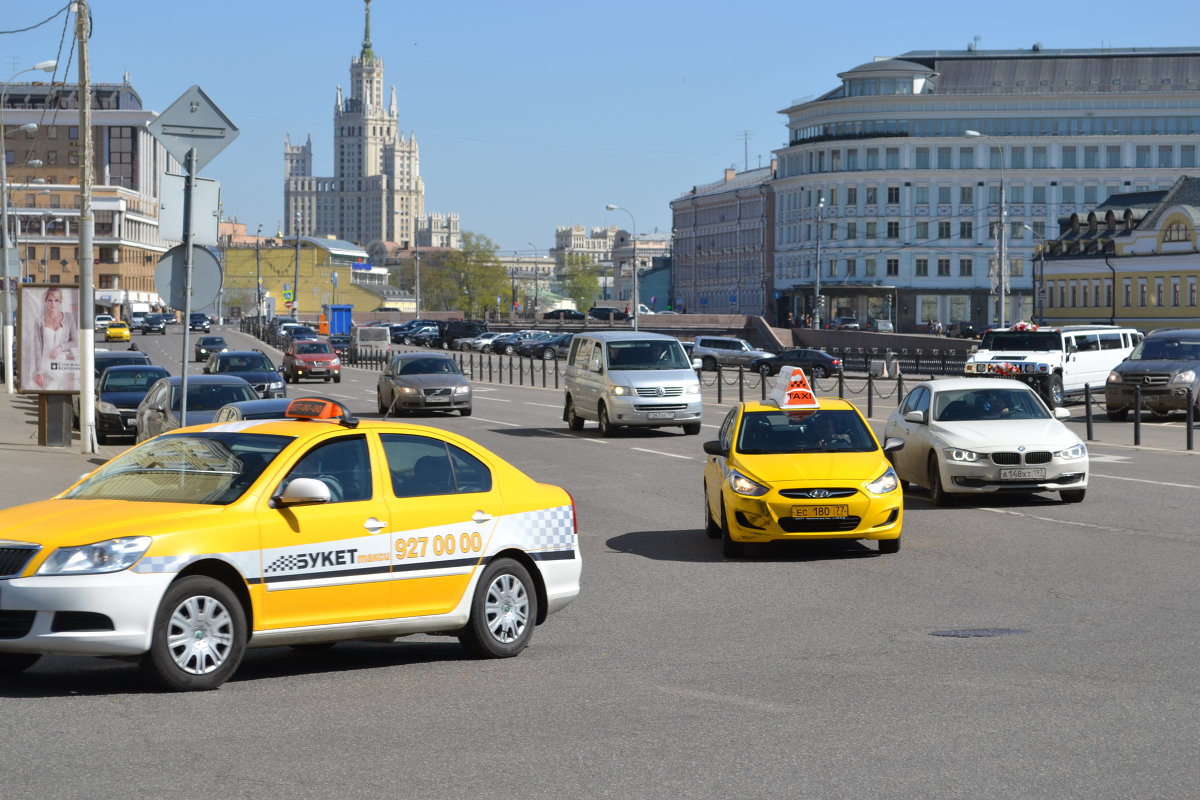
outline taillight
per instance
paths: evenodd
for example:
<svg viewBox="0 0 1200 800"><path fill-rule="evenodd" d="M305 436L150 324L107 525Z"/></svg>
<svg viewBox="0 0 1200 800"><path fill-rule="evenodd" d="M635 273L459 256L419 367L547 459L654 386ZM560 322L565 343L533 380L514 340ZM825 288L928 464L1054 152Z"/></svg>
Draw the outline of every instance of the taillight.
<svg viewBox="0 0 1200 800"><path fill-rule="evenodd" d="M566 491L571 502L571 507L573 530L578 539L578 530L579 526L578 521L578 516L576 504L573 497L569 491Z"/></svg>

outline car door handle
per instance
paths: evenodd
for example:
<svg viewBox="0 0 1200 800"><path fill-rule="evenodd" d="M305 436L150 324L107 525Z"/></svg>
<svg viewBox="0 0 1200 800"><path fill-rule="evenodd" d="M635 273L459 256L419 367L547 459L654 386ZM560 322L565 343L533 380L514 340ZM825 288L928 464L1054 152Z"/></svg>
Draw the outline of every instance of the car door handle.
<svg viewBox="0 0 1200 800"><path fill-rule="evenodd" d="M494 517L481 510L477 510L472 516L472 521L477 524L481 524L492 521Z"/></svg>
<svg viewBox="0 0 1200 800"><path fill-rule="evenodd" d="M388 524L384 521L381 521L374 517L370 517L364 522L363 527L372 533L377 533Z"/></svg>

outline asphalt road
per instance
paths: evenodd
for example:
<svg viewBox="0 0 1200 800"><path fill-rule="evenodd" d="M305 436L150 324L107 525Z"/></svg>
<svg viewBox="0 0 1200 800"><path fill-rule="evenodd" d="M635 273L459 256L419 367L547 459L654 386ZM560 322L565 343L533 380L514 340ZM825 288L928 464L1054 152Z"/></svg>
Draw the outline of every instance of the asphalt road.
<svg viewBox="0 0 1200 800"><path fill-rule="evenodd" d="M517 659L469 661L455 640L418 636L395 644L349 643L319 652L251 650L237 676L218 691L189 696L145 691L135 667L117 661L50 657L1 687L0 772L4 797L214 797L856 798L1195 798L1198 779L1200 652L1196 576L1200 570L1200 535L1193 521L1200 475L1194 455L1182 452L1180 422L1146 424L1142 448L1128 447L1130 426L1097 421L1090 492L1082 504L1066 506L1050 495L933 507L919 488L908 491L903 550L888 557L858 543L767 547L730 563L701 529L702 441L713 437L723 409L710 403L701 437L667 429L601 439L593 423L576 435L561 420L561 391L480 384L473 417L432 416L420 421L464 432L538 478L568 487L577 502L584 559L584 589L576 603L538 628L530 648ZM374 373L350 369L341 383L289 386L345 399L362 416L374 416ZM178 362L181 336L175 328L166 338L134 337L157 363ZM938 636L945 631L995 636ZM895 404L875 410L879 423Z"/></svg>

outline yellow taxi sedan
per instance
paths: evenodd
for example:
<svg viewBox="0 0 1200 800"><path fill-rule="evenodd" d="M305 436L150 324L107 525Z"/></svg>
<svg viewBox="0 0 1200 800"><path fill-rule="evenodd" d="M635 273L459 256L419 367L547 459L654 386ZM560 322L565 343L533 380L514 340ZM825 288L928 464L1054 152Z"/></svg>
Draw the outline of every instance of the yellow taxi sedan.
<svg viewBox="0 0 1200 800"><path fill-rule="evenodd" d="M283 420L254 420L187 427L155 437L123 453L54 498L0 511L0 589L6 634L0 640L0 673L26 669L47 653L138 658L148 678L170 690L215 689L234 674L246 648L392 638L420 633L456 636L470 654L484 659L516 656L528 645L535 627L579 595L581 564L573 499L564 489L535 481L495 454L459 435L425 426L355 419L332 400L298 397Z"/></svg>
<svg viewBox="0 0 1200 800"><path fill-rule="evenodd" d="M850 402L836 398L822 398L818 404L809 392L809 403L802 406L791 405L781 397L761 402L742 402L729 411L720 427L718 440L705 443L704 489L706 534L721 539L726 558L742 557L746 543L818 539L853 539L878 540L879 553L899 552L903 517L902 487L884 452L902 448L902 439L889 439L882 448L862 414ZM779 386L785 386L793 368L784 368Z"/></svg>
<svg viewBox="0 0 1200 800"><path fill-rule="evenodd" d="M130 341L131 337L131 330L128 324L119 321L109 322L105 330L105 342L120 341Z"/></svg>

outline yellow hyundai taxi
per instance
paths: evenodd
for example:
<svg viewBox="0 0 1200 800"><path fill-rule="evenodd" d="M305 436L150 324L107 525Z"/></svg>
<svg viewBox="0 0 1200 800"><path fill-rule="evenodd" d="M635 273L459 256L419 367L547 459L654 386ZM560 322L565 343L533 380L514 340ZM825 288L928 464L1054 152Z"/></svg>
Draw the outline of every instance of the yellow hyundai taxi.
<svg viewBox="0 0 1200 800"><path fill-rule="evenodd" d="M581 571L574 502L564 489L535 481L496 455L460 435L425 426L353 419L340 404L321 398L294 399L286 419L252 420L179 428L129 449L54 498L0 511L0 673L24 670L46 653L139 658L148 677L170 690L213 690L235 673L246 647L324 643L355 639L379 640L419 633L455 635L473 656L494 658L515 656L527 646L535 626L578 596Z"/></svg>
<svg viewBox="0 0 1200 800"><path fill-rule="evenodd" d="M836 398L816 398L800 368L784 366L771 400L744 402L730 410L719 429L719 439L703 444L707 458L704 475L706 533L713 538L721 538L726 558L742 557L745 544L781 540L834 539L878 540L879 553L899 552L903 517L902 487L884 452L902 448L903 439L889 439L882 448L864 417L851 402Z"/></svg>
<svg viewBox="0 0 1200 800"><path fill-rule="evenodd" d="M119 321L109 322L105 330L105 342L118 341L130 341L131 337L131 330L128 324Z"/></svg>

